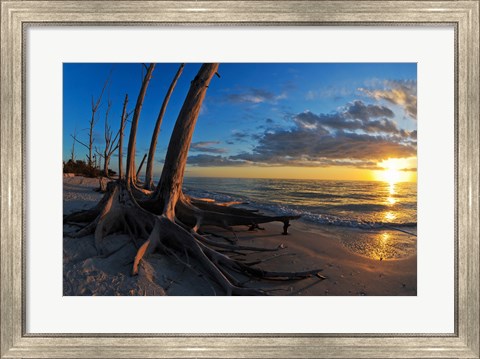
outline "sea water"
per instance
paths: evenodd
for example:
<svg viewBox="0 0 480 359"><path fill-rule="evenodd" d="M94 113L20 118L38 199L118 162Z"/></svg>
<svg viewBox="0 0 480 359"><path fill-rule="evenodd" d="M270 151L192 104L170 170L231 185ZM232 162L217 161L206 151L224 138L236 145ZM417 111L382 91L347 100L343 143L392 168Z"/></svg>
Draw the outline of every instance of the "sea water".
<svg viewBox="0 0 480 359"><path fill-rule="evenodd" d="M350 250L370 258L382 260L406 257L416 253L417 183L392 183L377 181L346 181L271 179L250 179L186 177L184 181L184 190L186 194L196 197L214 199L220 202L238 201L258 210L279 215L301 215L302 221L316 225L329 232Z"/></svg>

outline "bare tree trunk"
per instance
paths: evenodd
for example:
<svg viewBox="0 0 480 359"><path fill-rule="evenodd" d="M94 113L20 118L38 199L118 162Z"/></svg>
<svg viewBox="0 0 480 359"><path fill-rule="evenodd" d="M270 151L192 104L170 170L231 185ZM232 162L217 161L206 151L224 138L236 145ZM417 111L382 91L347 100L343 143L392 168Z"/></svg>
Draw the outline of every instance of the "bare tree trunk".
<svg viewBox="0 0 480 359"><path fill-rule="evenodd" d="M89 143L88 148L89 152L88 157L88 165L92 167L93 161L92 152L93 154L93 145L94 141L93 132L96 121L96 113L101 103L101 100L106 87L109 81L111 72L109 76L106 80L103 87L100 95L96 102L94 100L92 95L91 110L92 114L89 123Z"/></svg>
<svg viewBox="0 0 480 359"><path fill-rule="evenodd" d="M103 155L104 159L104 166L103 170L104 174L105 177L109 177L108 169L110 157L111 155L111 146L115 145L112 142L112 132L111 128L108 124L108 118L112 103L111 102L109 98L107 109L105 115L105 127L104 132L105 146Z"/></svg>
<svg viewBox="0 0 480 359"><path fill-rule="evenodd" d="M88 158L88 164L91 168L93 165L93 159L92 154L94 138L93 137L93 130L95 122L95 112L92 106L92 115L91 119L89 123L90 127L89 128L89 140L88 151L89 149ZM92 105L93 103L93 97L92 99Z"/></svg>
<svg viewBox="0 0 480 359"><path fill-rule="evenodd" d="M151 63L148 68L145 76L142 83L141 89L138 96L131 125L128 146L127 160L126 173L127 187L130 188L135 181L135 158L136 136L138 123L144 99L148 85L155 67L155 64Z"/></svg>
<svg viewBox="0 0 480 359"><path fill-rule="evenodd" d="M105 177L109 177L109 168L110 156L108 156L104 158L104 165L103 169L104 175Z"/></svg>
<svg viewBox="0 0 480 359"><path fill-rule="evenodd" d="M162 121L169 101L178 80L184 68L185 64L181 64L168 90L161 107L155 126L154 131L152 135L148 156L145 179L145 189L153 189L153 176L154 160L157 142L160 131Z"/></svg>
<svg viewBox="0 0 480 359"><path fill-rule="evenodd" d="M145 160L147 156L147 154L145 154L140 164L136 173L136 178L138 179L139 176L142 168L144 164Z"/></svg>
<svg viewBox="0 0 480 359"><path fill-rule="evenodd" d="M122 179L123 175L123 140L125 125L127 113L126 111L128 100L128 94L126 94L123 106L119 136L119 146L118 151L119 161L118 165L119 175L119 179Z"/></svg>
<svg viewBox="0 0 480 359"><path fill-rule="evenodd" d="M77 140L76 138L77 132L76 127L72 136L73 138L73 140L71 152L71 161L74 162L75 160L75 144Z"/></svg>
<svg viewBox="0 0 480 359"><path fill-rule="evenodd" d="M169 144L161 177L158 184L155 196L163 207L162 213L172 221L175 215L175 206L182 192L183 179L190 145L196 123L207 89L212 78L218 70L219 63L213 64L203 64L194 80L192 82L190 88L175 125Z"/></svg>

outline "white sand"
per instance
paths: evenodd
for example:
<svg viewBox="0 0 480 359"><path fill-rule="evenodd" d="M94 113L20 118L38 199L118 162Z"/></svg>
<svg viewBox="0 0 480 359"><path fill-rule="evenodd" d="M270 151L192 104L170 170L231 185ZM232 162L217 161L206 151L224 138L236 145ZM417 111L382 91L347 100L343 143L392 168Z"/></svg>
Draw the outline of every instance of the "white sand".
<svg viewBox="0 0 480 359"><path fill-rule="evenodd" d="M258 266L270 270L284 270L300 271L317 268L323 269L320 273L326 280L315 276L299 281L263 281L249 280L248 286L272 289L270 295L417 295L416 254L404 259L388 260L374 260L351 252L338 241L331 227L327 229L299 221L292 221L288 236L281 235L283 223L270 223L264 226L265 230L251 232L245 227L235 228L240 244L249 245L275 247L282 244L287 248L276 252L254 253L244 257L247 261L278 256ZM207 295L222 294L221 288L214 282L202 274L202 268L189 258L190 268L170 257L159 253L154 253L141 263L138 277L132 277L130 273L136 250L127 235L115 234L106 237L103 243L106 253L114 253L106 257L97 257L93 235L81 238L64 237L64 295ZM64 214L77 210L89 208L96 204L102 195L92 190L98 186L98 180L81 177L64 177ZM225 231L211 228L216 232L228 236L233 235ZM65 225L63 231L71 231L76 227Z"/></svg>

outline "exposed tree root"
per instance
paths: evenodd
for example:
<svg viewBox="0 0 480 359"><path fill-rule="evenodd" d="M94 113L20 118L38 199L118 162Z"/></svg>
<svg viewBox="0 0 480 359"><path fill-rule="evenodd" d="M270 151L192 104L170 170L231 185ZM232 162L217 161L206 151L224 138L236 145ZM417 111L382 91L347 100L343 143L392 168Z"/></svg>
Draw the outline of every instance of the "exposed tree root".
<svg viewBox="0 0 480 359"><path fill-rule="evenodd" d="M137 201L143 201L148 200L151 196L153 192L150 190L143 188L135 183L131 183L130 185L130 189L133 196Z"/></svg>
<svg viewBox="0 0 480 359"><path fill-rule="evenodd" d="M198 233L204 235L211 237L221 238L222 239L232 244L234 244L237 242L237 238L236 237L234 238L233 239L226 236L221 235L217 233L206 231L199 230Z"/></svg>
<svg viewBox="0 0 480 359"><path fill-rule="evenodd" d="M84 222L85 219L90 219L94 214L98 214L92 221L83 228L76 232L67 234L72 237L80 237L94 233L95 237L95 245L98 253L102 255L101 242L106 235L117 232L123 232L129 234L132 240L139 247L138 241L147 238L153 226L155 217L140 207L138 205L123 181L118 181L110 184L107 192L97 206L90 210L72 214L67 219L72 222ZM103 208L99 208L99 204L103 204Z"/></svg>
<svg viewBox="0 0 480 359"><path fill-rule="evenodd" d="M207 272L225 291L227 295L263 295L267 293L266 290L241 287L239 280L234 277L231 272L235 272L243 275L252 276L261 279L283 279L287 280L307 278L318 273L321 269L297 272L281 271L283 272L268 271L251 266L263 262L257 261L250 263L243 263L228 256L211 247L228 249L235 252L243 250L252 251L278 251L281 247L273 248L267 248L232 245L214 242L205 237L193 232L189 232L181 226L173 222L165 216L158 216L155 222L155 225L147 241L141 246L136 255L132 272L134 275L138 273L138 266L142 258L157 249L167 247L171 249L180 251L185 250L192 257L196 259Z"/></svg>
<svg viewBox="0 0 480 359"><path fill-rule="evenodd" d="M217 202L216 200L208 198L196 198L190 197L190 199L191 203L195 205L199 208L203 208L203 204L214 204L217 206L225 207L229 207L235 205L245 205L249 203L240 201L220 202ZM257 210L252 210L248 212L254 212Z"/></svg>
<svg viewBox="0 0 480 359"><path fill-rule="evenodd" d="M301 216L269 216L256 213L246 209L230 207L220 206L213 203L203 203L200 208L192 203L186 196L181 196L176 206L175 210L177 218L183 223L197 230L202 226L214 226L233 231L233 226L238 226L243 225L255 228L259 228L259 224L278 221L284 224L284 230L283 234L288 234L286 230L290 225L290 220L298 219Z"/></svg>
<svg viewBox="0 0 480 359"><path fill-rule="evenodd" d="M260 279L292 280L305 278L317 274L321 269L296 272L283 271L279 272L267 271L253 266L279 256L269 257L268 259L246 262L232 258L226 253L239 254L246 252L274 252L286 248L283 244L273 248L269 248L241 245L237 243L223 243L212 239L198 230L201 225L212 225L230 229L232 225L242 225L249 224L253 226L262 223L297 218L292 216L271 217L236 208L231 208L208 203L210 209L222 208L222 212L217 212L202 210L193 205L190 201L179 201L176 208L179 216L173 221L163 215L158 216L147 211L138 204L124 181L110 182L106 192L99 204L90 210L72 214L65 218L66 222L82 222L90 220L87 225L69 236L79 237L94 233L96 249L99 255L109 255L102 250L102 239L109 234L117 232L128 233L138 249L133 265L132 274L137 275L140 261L157 249L169 255L176 252L184 253L198 262L210 277L214 279L225 291L227 295L264 295L269 293L262 289L244 288L241 281L235 277L234 273ZM186 219L187 225L180 219Z"/></svg>

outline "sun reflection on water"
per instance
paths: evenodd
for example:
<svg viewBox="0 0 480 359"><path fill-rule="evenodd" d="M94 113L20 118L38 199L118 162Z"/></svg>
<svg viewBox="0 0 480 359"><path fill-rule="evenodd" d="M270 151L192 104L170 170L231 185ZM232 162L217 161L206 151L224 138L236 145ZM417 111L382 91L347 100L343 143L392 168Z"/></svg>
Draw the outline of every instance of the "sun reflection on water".
<svg viewBox="0 0 480 359"><path fill-rule="evenodd" d="M375 240L373 244L369 249L366 254L369 257L376 260L380 260L389 259L394 257L394 249L391 242L392 239L390 234L386 232L382 232L377 235Z"/></svg>
<svg viewBox="0 0 480 359"><path fill-rule="evenodd" d="M394 182L390 182L389 185L389 193L390 195L394 195L396 193L395 188L395 184Z"/></svg>
<svg viewBox="0 0 480 359"><path fill-rule="evenodd" d="M388 191L389 195L387 196L386 201L385 203L389 206L393 206L394 205L399 201L397 197L395 197L396 191L396 186L395 182L389 182ZM397 218L396 214L392 208L390 208L390 209L383 213L383 219L387 222L391 222Z"/></svg>
<svg viewBox="0 0 480 359"><path fill-rule="evenodd" d="M397 218L397 217L394 212L389 211L385 213L384 217L386 221L390 222Z"/></svg>
<svg viewBox="0 0 480 359"><path fill-rule="evenodd" d="M395 204L397 201L397 199L393 198L395 197L389 196L387 199L387 203L391 205Z"/></svg>

